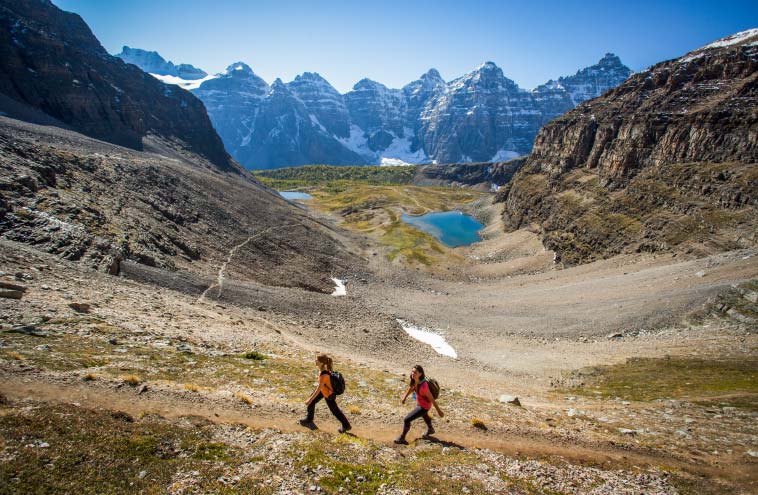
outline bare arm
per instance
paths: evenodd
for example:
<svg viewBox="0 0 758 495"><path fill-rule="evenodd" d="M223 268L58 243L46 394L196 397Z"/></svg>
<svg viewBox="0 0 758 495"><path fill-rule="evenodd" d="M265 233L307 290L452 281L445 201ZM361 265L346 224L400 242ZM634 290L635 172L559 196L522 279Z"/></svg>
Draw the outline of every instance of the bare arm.
<svg viewBox="0 0 758 495"><path fill-rule="evenodd" d="M431 393L427 388L424 393L426 399L430 401L434 407L440 417L444 417L444 413L438 405L436 401Z"/></svg>
<svg viewBox="0 0 758 495"><path fill-rule="evenodd" d="M409 386L404 395L401 402L404 404L407 399L408 396L413 392L414 388L413 386Z"/></svg>
<svg viewBox="0 0 758 495"><path fill-rule="evenodd" d="M314 391L306 402L306 405L310 405L311 402L317 397L320 392L320 384L317 384Z"/></svg>

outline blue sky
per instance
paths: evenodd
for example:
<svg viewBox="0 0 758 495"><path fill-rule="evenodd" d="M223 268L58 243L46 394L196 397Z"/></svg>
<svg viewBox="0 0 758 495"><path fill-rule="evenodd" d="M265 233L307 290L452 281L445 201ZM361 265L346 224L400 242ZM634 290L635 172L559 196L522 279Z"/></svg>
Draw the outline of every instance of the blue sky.
<svg viewBox="0 0 758 495"><path fill-rule="evenodd" d="M214 74L235 61L244 61L269 83L279 76L286 82L305 71L318 72L343 93L365 76L397 89L433 67L448 81L471 70L484 61L493 61L521 87L530 89L550 79L570 74L599 60L606 52L614 52L634 71L682 54L728 34L758 26L758 1L593 1L446 1L360 1L130 0L52 0L60 8L80 14L109 52L118 53L123 45L158 51L163 57L176 63L190 63Z"/></svg>

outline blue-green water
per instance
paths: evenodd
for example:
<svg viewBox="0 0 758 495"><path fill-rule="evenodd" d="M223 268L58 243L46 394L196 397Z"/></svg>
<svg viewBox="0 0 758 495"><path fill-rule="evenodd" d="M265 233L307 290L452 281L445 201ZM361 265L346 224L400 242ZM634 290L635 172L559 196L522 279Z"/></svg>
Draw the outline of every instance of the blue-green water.
<svg viewBox="0 0 758 495"><path fill-rule="evenodd" d="M473 218L458 211L451 211L449 212L442 212L430 213L419 216L413 216L403 213L401 218L405 222L421 230L430 234L449 247L455 247L469 245L482 239L477 232L485 226Z"/></svg>
<svg viewBox="0 0 758 495"><path fill-rule="evenodd" d="M291 201L294 200L308 200L313 199L311 195L307 193L295 191L279 191L279 193L283 198Z"/></svg>

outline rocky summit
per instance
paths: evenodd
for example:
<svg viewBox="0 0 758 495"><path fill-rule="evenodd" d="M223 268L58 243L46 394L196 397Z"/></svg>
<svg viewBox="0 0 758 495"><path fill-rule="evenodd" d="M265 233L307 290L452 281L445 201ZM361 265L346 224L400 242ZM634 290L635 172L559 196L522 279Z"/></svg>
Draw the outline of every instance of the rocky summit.
<svg viewBox="0 0 758 495"><path fill-rule="evenodd" d="M758 30L749 30L714 42L679 58L654 65L602 96L579 106L545 126L537 136L534 147L524 167L500 193L500 200L506 203L504 218L507 228L515 229L535 223L541 226L546 246L557 251L565 262L578 263L623 252L683 250L700 254L751 246L756 244L758 172L758 88L755 83L758 66Z"/></svg>
<svg viewBox="0 0 758 495"><path fill-rule="evenodd" d="M122 51L116 56L128 63L134 64L149 73L166 76L173 76L188 80L193 80L205 78L208 74L200 69L188 64L181 64L175 65L172 61L167 61L155 51L149 51L123 46Z"/></svg>
<svg viewBox="0 0 758 495"><path fill-rule="evenodd" d="M399 89L392 89L369 79L362 79L346 94L341 94L319 74L306 72L289 82L270 86L242 62L231 64L226 71L199 85L187 85L205 104L211 119L232 156L248 168L265 169L314 163L337 164L401 164L500 161L528 154L540 127L583 101L596 97L625 80L632 73L614 54L606 54L597 64L529 91L520 88L492 62L487 62L468 74L446 84L437 70L431 69L416 80ZM151 73L157 59L146 55L154 53L139 50L142 56L128 59Z"/></svg>
<svg viewBox="0 0 758 495"><path fill-rule="evenodd" d="M119 273L198 294L214 284L213 298L221 295L226 273L265 285L291 286L329 293L334 288L329 276L353 260L330 230L255 181L226 153L199 100L188 91L160 82L136 67L107 54L78 15L63 12L48 1L0 1L0 100L4 114L0 119L0 237L113 274ZM235 265L227 270L226 265L234 256Z"/></svg>

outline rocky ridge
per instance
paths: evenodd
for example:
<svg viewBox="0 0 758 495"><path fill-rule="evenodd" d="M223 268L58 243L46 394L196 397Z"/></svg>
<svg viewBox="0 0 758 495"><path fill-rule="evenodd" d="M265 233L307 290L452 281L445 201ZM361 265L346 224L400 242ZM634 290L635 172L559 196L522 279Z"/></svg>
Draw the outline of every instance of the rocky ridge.
<svg viewBox="0 0 758 495"><path fill-rule="evenodd" d="M758 63L758 30L751 30L717 41L674 60L662 62L634 76L602 97L583 104L542 128L525 166L498 196L506 205L504 218L507 228L515 229L535 223L541 225L546 246L559 252L566 262L582 262L622 252L681 249L702 253L755 245L758 178L755 165L758 160L758 89L756 82Z"/></svg>

